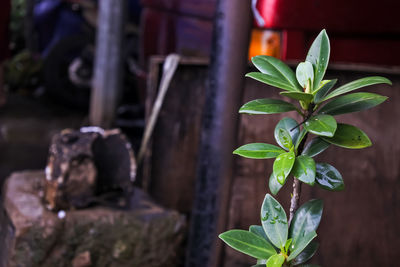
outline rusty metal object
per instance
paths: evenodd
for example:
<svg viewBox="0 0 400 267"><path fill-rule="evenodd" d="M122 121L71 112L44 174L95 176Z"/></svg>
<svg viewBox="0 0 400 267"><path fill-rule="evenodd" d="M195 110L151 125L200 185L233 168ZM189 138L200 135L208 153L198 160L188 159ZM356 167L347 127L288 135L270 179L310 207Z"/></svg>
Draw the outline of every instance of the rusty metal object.
<svg viewBox="0 0 400 267"><path fill-rule="evenodd" d="M121 134L119 130L110 130L106 131L97 127L85 127L79 131L68 129L62 131L54 136L49 151L49 157L46 169L46 177L44 199L49 209L54 210L77 208L83 208L94 202L99 201L103 195L110 192L119 191L129 193L132 189L132 183L136 175L136 164L133 152L130 145L125 136Z"/></svg>

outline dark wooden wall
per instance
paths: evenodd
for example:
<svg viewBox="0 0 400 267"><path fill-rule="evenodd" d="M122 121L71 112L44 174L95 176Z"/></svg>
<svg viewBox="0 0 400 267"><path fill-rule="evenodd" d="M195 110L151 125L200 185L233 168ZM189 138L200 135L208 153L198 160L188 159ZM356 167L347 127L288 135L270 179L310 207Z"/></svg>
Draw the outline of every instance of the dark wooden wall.
<svg viewBox="0 0 400 267"><path fill-rule="evenodd" d="M374 109L339 117L338 121L354 124L364 130L375 144L371 148L360 150L349 150L331 146L324 154L317 157L315 161L331 163L342 173L346 187L344 192L328 192L316 187L303 186L301 202L305 202L311 198L320 198L324 200L324 211L321 225L317 232L321 247L312 261L325 267L350 266L396 266L396 257L400 251L400 235L397 226L400 222L400 133L400 75L383 75L393 80L393 88L385 85L370 87L367 91L376 92L390 97L388 101ZM207 68L203 65L181 66L170 87L153 140L152 157L147 159L149 190L156 199L169 208L175 208L189 215L193 198L196 161L203 100L203 92ZM232 191L229 209L229 222L226 229L238 228L246 229L253 224L260 224L259 211L264 196L268 191L268 178L272 170L272 160L251 160L232 155L236 162L232 188L225 188ZM273 132L276 123L284 116L296 116L295 112L279 115L261 116L237 115L240 121L238 146L252 142L261 142L274 143ZM243 103L256 98L278 97L278 90L248 79L243 94ZM254 264L253 260L227 247L225 251L225 267L248 266ZM339 78L339 82L343 83L372 74L367 72L341 71L329 70L326 76ZM290 181L278 195L278 199L288 210L291 188Z"/></svg>

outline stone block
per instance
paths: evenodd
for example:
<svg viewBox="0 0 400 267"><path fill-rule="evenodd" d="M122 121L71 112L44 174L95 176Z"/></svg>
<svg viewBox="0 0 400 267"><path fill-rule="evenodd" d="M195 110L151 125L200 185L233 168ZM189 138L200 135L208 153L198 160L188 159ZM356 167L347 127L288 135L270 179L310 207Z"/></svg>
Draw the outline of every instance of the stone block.
<svg viewBox="0 0 400 267"><path fill-rule="evenodd" d="M2 240L0 247L0 267L86 267L90 266L101 267L125 267L143 266L148 267L165 266L179 266L183 253L182 243L186 229L185 218L177 212L165 209L157 205L141 190L135 188L129 207L125 209L119 209L97 206L79 210L53 212L46 209L42 200L45 175L43 171L25 171L14 173L7 179L3 189L3 198L4 212L0 212L0 236Z"/></svg>

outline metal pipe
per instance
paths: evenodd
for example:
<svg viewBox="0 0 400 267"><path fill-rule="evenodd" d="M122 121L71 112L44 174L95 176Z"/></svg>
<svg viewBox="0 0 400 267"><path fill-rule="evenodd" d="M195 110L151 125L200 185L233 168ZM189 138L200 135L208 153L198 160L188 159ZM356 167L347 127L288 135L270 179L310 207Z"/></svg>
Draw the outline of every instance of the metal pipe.
<svg viewBox="0 0 400 267"><path fill-rule="evenodd" d="M99 11L95 61L94 68L94 76L92 88L90 110L90 121L92 125L99 126L105 128L111 127L114 118L118 100L120 96L122 83L122 48L124 17L126 0L99 0Z"/></svg>
<svg viewBox="0 0 400 267"><path fill-rule="evenodd" d="M233 159L232 152L235 147L237 138L238 112L241 102L242 93L244 85L244 74L246 69L251 23L251 1L241 0L218 0L215 16L210 69L205 94L206 95L201 133L201 139L197 170L195 199L192 213L189 237L189 245L186 257L186 267L220 266L222 243L218 239L218 234L225 230L228 211L230 184L232 179Z"/></svg>

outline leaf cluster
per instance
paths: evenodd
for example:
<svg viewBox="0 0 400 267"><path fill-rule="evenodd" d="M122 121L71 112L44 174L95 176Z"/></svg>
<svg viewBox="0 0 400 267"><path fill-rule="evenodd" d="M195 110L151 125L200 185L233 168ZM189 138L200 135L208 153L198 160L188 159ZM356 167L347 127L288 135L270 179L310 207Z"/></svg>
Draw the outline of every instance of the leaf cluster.
<svg viewBox="0 0 400 267"><path fill-rule="evenodd" d="M321 200L310 200L298 209L289 227L286 214L282 206L271 195L267 194L263 202L261 210L261 226L257 225L250 226L249 231L241 230L231 230L221 234L219 236L224 242L233 248L241 252L257 259L257 266L279 267L286 263L290 266L296 266L301 265L307 261L314 255L318 248L319 244L314 240L317 235L316 230L320 222L323 208L323 204Z"/></svg>
<svg viewBox="0 0 400 267"><path fill-rule="evenodd" d="M249 72L246 76L266 84L282 89L281 95L298 101L299 106L280 99L257 99L244 104L238 112L252 115L284 113L290 111L297 111L302 117L301 123L289 117L284 118L275 126L274 135L277 144L255 143L247 144L236 149L233 153L247 158L260 159L274 159L273 170L269 180L269 187L272 194L276 195L290 176L312 186L316 184L322 188L332 191L339 191L344 189L343 179L339 171L328 163L316 162L313 158L332 145L352 149L359 149L368 147L372 145L368 135L356 126L337 122L334 116L370 109L384 102L388 97L368 92L349 93L364 87L377 84L392 84L387 78L376 76L362 78L335 88L338 79L323 80L329 62L330 52L329 38L323 29L311 46L305 61L298 64L295 72L287 65L278 59L267 56L257 56L251 59L258 72ZM301 265L310 259L319 247L314 240L322 213L322 200L311 200L297 210L289 227L285 212L282 207L271 195L266 194L261 210L261 226L252 225L248 231L240 230L231 230L220 235L221 239L231 247L257 259L257 266L277 267ZM307 142L309 136L313 137Z"/></svg>
<svg viewBox="0 0 400 267"><path fill-rule="evenodd" d="M248 114L273 114L291 111L296 111L302 115L304 121L298 122L291 118L284 118L277 125L274 132L275 139L280 147L271 144L259 143L247 144L236 149L233 153L249 158L262 159L274 158L273 171L269 180L269 186L272 193L277 194L289 176L293 176L303 182L312 186L316 183L323 188L334 191L344 190L344 185L342 177L337 169L328 163L316 163L313 157L324 151L331 145L352 149L359 149L368 147L372 145L371 141L365 132L355 126L337 122L334 116L369 109L383 103L388 97L372 93L366 92L349 93L355 90L371 85L383 83L392 84L389 80L383 77L375 76L358 79L334 89L337 80L323 80L329 62L330 52L330 44L326 31L322 30L311 46L305 61L298 64L295 73L283 62L278 59L267 56L256 56L251 60L259 72L249 72L246 76L283 90L280 94L291 99L299 100L299 107L284 100L272 99L259 99L248 102L241 107L238 112ZM306 140L309 134L315 135L307 144Z"/></svg>

